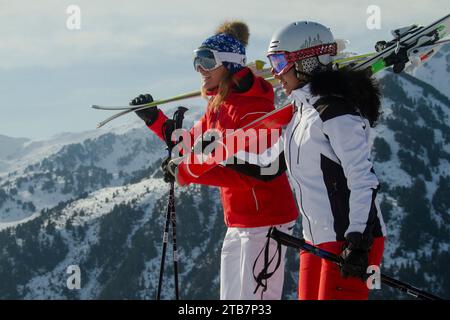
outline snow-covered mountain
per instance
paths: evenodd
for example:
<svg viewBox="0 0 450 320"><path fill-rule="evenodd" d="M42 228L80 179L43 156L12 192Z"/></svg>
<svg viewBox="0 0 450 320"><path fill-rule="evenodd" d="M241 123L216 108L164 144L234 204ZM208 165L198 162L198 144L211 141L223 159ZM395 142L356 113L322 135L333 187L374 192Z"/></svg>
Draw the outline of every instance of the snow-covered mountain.
<svg viewBox="0 0 450 320"><path fill-rule="evenodd" d="M45 141L0 137L0 249L0 298L51 299L154 299L159 274L160 252L167 200L168 187L163 181L159 165L166 152L162 143L138 120L128 125L78 134L64 134ZM383 271L402 280L450 298L450 277L447 272L450 259L450 113L449 70L450 52L448 48L415 73L418 78L405 74L397 75L386 71L379 78L384 96L382 120L373 132L375 168L381 182L380 204L387 222L389 234L384 261ZM177 226L177 240L180 251L180 271L181 297L188 299L218 299L219 253L225 230L218 191L214 188L192 186L176 190ZM289 249L284 298L295 298L298 263L297 253ZM67 267L78 264L81 271L81 290L67 289ZM166 274L163 298L173 298L172 262L170 245L166 263ZM372 294L374 298L406 298L403 294L385 288ZM187 114L186 128L202 113L202 108L192 107Z"/></svg>
<svg viewBox="0 0 450 320"><path fill-rule="evenodd" d="M450 77L448 76L450 72L450 45L446 45L441 48L430 60L425 63L424 67L418 69L414 72L414 76L423 81L429 84L434 87L449 98L450 98Z"/></svg>

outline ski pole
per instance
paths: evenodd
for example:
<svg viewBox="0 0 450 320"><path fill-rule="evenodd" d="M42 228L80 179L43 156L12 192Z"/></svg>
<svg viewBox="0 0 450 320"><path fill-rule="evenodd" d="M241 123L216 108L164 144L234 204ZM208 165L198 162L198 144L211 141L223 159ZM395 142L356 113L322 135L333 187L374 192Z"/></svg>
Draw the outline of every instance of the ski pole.
<svg viewBox="0 0 450 320"><path fill-rule="evenodd" d="M162 253L160 266L160 270L158 286L156 300L160 300L162 286L163 280L164 269L166 253L168 240L169 226L171 213L172 211L172 202L174 202L174 193L173 195L172 190L171 188L169 195L169 201L168 201L166 217L165 226L163 236L163 240Z"/></svg>
<svg viewBox="0 0 450 320"><path fill-rule="evenodd" d="M173 258L174 274L175 296L176 300L179 300L179 293L178 270L178 255L177 251L176 230L176 217L175 204L174 185L174 181L170 182L170 193L173 201L171 201L172 206L171 207L171 212L170 217L172 228L172 238Z"/></svg>
<svg viewBox="0 0 450 320"><path fill-rule="evenodd" d="M178 266L178 258L176 236L176 221L175 198L175 188L174 181L169 181L169 198L167 208L165 225L163 237L163 243L158 286L156 299L160 301L163 280L165 261L168 241L169 227L172 226L172 239L174 274L174 280L175 296L176 300L179 300L179 289ZM184 118L184 114L188 109L184 107L178 107L177 111L174 114L173 119L168 119L165 123L162 130L165 142L166 142L169 159L175 144L172 140L172 134L174 130L182 128L182 123Z"/></svg>
<svg viewBox="0 0 450 320"><path fill-rule="evenodd" d="M310 244L306 243L305 239L300 239L280 231L273 227L270 232L269 236L278 242L286 246L306 251L319 257L326 260L331 261L341 266L341 258L337 255L319 248ZM410 295L423 300L443 300L443 298L436 296L425 291L419 289L401 281L388 276L381 273L381 282L391 287L399 290Z"/></svg>
<svg viewBox="0 0 450 320"><path fill-rule="evenodd" d="M174 185L174 181L170 181L170 192L172 195L172 206L171 217L172 231L173 253L174 275L175 290L176 300L179 300L179 289L178 266L178 254L177 250L176 227L176 217L175 204ZM178 107L177 111L174 114L173 118L175 122L175 129L181 129L183 122L184 118L184 114L188 109L184 107ZM171 152L174 146L172 143L170 150L171 149L169 153L169 157L171 157ZM168 138L166 136L166 141Z"/></svg>

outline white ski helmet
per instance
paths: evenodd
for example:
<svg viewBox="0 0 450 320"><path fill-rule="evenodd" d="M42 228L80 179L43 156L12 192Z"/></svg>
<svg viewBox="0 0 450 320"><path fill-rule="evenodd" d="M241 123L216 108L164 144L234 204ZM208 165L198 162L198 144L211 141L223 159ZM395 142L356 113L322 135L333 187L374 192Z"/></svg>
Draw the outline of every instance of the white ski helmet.
<svg viewBox="0 0 450 320"><path fill-rule="evenodd" d="M267 55L276 74L281 74L289 69L296 63L301 62L304 72L309 73L317 68L320 64L324 66L329 65L332 61L331 57L337 54L337 45L333 35L330 29L318 23L309 21L299 21L290 24L276 31L273 35L269 45Z"/></svg>

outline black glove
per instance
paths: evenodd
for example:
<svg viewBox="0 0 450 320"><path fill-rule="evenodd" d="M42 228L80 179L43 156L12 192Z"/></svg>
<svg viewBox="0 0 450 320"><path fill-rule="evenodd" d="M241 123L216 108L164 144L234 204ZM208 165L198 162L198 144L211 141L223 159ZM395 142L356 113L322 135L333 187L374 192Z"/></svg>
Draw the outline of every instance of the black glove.
<svg viewBox="0 0 450 320"><path fill-rule="evenodd" d="M344 249L340 256L341 258L341 263L340 267L341 275L345 278L350 277L354 277L359 278L365 281L368 277L367 271L368 265L368 256L370 248L372 244L372 239L358 232L351 232L346 237L346 242L344 246Z"/></svg>
<svg viewBox="0 0 450 320"><path fill-rule="evenodd" d="M175 176L171 173L173 172L175 173L177 165L172 161L170 161L171 159L170 157L166 157L168 158L164 159L161 165L161 168L163 172L164 178L163 178L165 182L169 183L170 182L174 182L175 180Z"/></svg>
<svg viewBox="0 0 450 320"><path fill-rule="evenodd" d="M156 105L155 107L152 107L141 110L135 112L141 119L145 121L146 125L151 125L156 121L158 117L159 110ZM130 105L138 105L145 104L153 102L153 97L149 94L142 94L130 101Z"/></svg>

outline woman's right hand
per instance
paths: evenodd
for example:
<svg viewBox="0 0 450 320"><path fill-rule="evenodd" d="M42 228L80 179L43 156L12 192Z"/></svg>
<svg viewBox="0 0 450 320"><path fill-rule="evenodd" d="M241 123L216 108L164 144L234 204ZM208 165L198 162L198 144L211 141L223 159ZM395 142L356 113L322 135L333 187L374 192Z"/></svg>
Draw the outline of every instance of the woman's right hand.
<svg viewBox="0 0 450 320"><path fill-rule="evenodd" d="M156 105L153 107L147 108L142 110L136 111L135 112L141 119L145 121L146 125L149 126L153 124L157 119L158 117L159 110ZM150 103L154 101L152 96L149 94L142 94L130 101L130 105L140 105Z"/></svg>

